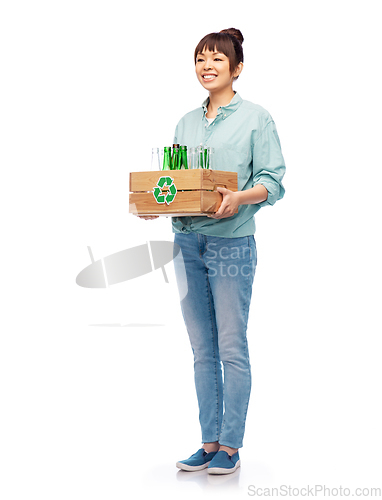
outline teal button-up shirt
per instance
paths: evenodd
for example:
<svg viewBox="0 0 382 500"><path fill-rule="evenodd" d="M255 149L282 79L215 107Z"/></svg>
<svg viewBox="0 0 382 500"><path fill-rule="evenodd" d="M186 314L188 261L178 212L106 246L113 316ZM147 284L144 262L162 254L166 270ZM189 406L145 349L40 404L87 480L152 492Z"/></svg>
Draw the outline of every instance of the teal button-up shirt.
<svg viewBox="0 0 382 500"><path fill-rule="evenodd" d="M268 191L267 200L259 204L240 205L237 214L227 218L215 219L204 216L182 217L172 217L173 232L179 232L188 233L192 231L207 235L231 238L251 235L255 233L255 226L254 215L262 206L271 205L283 197L285 191L281 181L285 172L285 165L275 124L270 114L262 107L242 99L236 92L234 97L227 106L219 107L215 120L209 125L206 115L209 98L206 99L201 107L186 114L179 122L176 128L174 142L189 147L195 147L202 144L206 147L214 147L214 169L238 172L238 190L247 190L261 183Z"/></svg>

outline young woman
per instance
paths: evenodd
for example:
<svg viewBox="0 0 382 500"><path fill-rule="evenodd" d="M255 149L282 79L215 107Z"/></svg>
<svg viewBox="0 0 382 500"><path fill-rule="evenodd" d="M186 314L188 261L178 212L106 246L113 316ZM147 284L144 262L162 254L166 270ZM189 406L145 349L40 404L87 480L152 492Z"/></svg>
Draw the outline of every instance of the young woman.
<svg viewBox="0 0 382 500"><path fill-rule="evenodd" d="M263 206L272 205L284 195L282 183L285 167L275 123L269 113L260 106L244 100L233 89L233 83L243 70L242 33L232 28L206 35L196 47L194 56L197 79L210 94L201 107L185 115L177 125L174 142L192 147L202 144L214 148L215 169L238 172L238 192L233 192L224 188L218 188L223 198L219 210L211 216L185 217L173 218L174 241L180 246L185 264L188 294L180 303L194 356L194 371L203 446L188 459L177 462L177 467L190 472L207 468L210 474L225 474L234 472L240 465L238 449L242 447L251 386L251 375L246 333L253 281L257 261L254 214ZM179 287L183 286L181 281L184 274L179 271L175 260L175 269Z"/></svg>

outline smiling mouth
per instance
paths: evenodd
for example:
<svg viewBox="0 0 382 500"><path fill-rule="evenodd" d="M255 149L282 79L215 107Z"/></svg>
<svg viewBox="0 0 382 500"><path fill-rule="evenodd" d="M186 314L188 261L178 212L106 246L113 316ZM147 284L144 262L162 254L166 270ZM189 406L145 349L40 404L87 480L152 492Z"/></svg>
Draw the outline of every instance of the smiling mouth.
<svg viewBox="0 0 382 500"><path fill-rule="evenodd" d="M209 74L205 74L207 75L202 75L203 80L208 81L210 81L216 78L217 76L218 75Z"/></svg>

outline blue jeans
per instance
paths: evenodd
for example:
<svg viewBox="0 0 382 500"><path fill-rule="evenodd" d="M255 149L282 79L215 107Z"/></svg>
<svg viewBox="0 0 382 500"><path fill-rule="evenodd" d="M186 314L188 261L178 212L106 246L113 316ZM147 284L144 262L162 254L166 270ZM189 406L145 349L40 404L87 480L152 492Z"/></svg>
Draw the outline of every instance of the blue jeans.
<svg viewBox="0 0 382 500"><path fill-rule="evenodd" d="M177 263L174 263L178 286L182 287L180 280L187 278L188 292L181 302L181 308L194 356L194 373L203 443L218 441L222 445L234 448L242 447L251 386L251 372L246 333L253 281L257 260L256 244L253 235L237 238L223 238L191 232L187 234L175 233L174 242L181 247L186 273L181 273ZM224 383L223 381L222 364L224 371Z"/></svg>

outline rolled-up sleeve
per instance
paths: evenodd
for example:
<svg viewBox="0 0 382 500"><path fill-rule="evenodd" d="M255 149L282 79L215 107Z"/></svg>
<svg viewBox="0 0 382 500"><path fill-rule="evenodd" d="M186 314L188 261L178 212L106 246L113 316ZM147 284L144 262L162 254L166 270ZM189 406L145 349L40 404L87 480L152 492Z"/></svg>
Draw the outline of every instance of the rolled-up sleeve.
<svg viewBox="0 0 382 500"><path fill-rule="evenodd" d="M281 146L274 121L270 120L266 125L262 132L256 137L253 146L252 154L253 164L253 186L261 184L267 189L268 193L267 201L257 204L260 206L273 205L284 196L285 190L282 184L282 180L285 173L285 164L281 149Z"/></svg>

